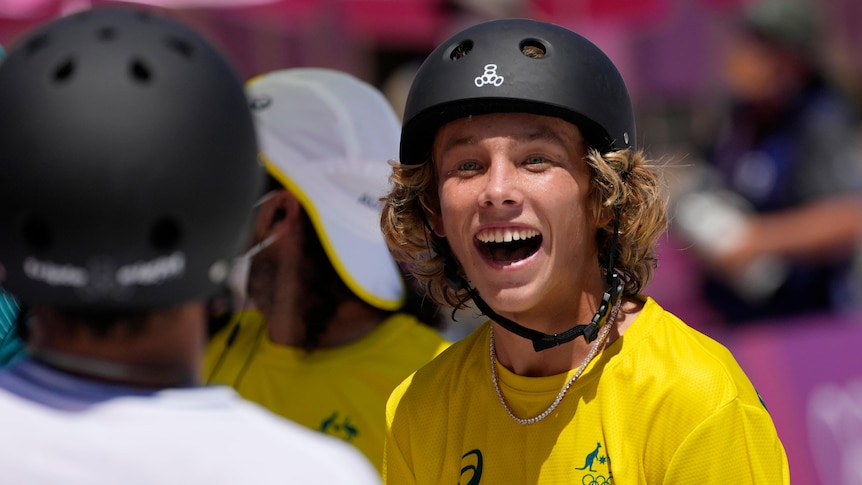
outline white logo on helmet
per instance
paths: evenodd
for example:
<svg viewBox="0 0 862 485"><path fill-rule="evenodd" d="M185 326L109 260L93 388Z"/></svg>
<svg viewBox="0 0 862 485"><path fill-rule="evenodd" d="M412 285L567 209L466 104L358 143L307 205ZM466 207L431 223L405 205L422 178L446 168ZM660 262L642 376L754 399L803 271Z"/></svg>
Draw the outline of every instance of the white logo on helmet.
<svg viewBox="0 0 862 485"><path fill-rule="evenodd" d="M49 285L56 286L85 287L89 280L89 274L85 268L64 264L57 264L47 261L41 261L29 256L23 263L24 273L28 278L43 282Z"/></svg>
<svg viewBox="0 0 862 485"><path fill-rule="evenodd" d="M123 286L140 285L155 285L160 284L169 279L177 277L181 275L185 272L186 260L183 252L176 252L170 255L161 257L148 261L140 261L120 267L117 271L115 276L118 283Z"/></svg>
<svg viewBox="0 0 862 485"><path fill-rule="evenodd" d="M504 77L497 74L497 64L488 64L484 66L484 72L482 76L477 76L474 80L475 86L480 87L490 84L499 87L504 81Z"/></svg>
<svg viewBox="0 0 862 485"><path fill-rule="evenodd" d="M126 287L137 285L143 286L158 285L169 279L178 277L185 273L186 262L185 255L181 252L176 252L170 255L156 258L149 261L138 261L115 269L113 264L102 262L91 264L88 268L39 260L30 256L23 263L24 273L28 278L45 283L51 286L60 286L96 289L103 293L105 288L117 286Z"/></svg>

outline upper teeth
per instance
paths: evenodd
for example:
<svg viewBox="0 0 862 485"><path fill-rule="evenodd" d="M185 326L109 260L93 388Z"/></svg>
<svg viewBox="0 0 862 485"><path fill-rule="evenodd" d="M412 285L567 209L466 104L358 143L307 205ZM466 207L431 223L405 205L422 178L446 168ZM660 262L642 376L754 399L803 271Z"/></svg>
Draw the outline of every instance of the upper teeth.
<svg viewBox="0 0 862 485"><path fill-rule="evenodd" d="M520 240L524 240L539 235L538 231L534 229L490 229L482 231L477 235L477 239L484 243L497 243L510 242Z"/></svg>

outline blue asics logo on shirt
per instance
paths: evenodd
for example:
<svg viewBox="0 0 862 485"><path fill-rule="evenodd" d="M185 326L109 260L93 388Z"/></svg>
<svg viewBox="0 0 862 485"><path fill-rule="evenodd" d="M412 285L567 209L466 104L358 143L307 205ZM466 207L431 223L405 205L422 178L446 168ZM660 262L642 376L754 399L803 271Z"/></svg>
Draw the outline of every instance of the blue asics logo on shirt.
<svg viewBox="0 0 862 485"><path fill-rule="evenodd" d="M481 479L483 464L483 459L481 451L477 449L475 449L465 453L462 457L462 466L460 476L459 485L478 485Z"/></svg>

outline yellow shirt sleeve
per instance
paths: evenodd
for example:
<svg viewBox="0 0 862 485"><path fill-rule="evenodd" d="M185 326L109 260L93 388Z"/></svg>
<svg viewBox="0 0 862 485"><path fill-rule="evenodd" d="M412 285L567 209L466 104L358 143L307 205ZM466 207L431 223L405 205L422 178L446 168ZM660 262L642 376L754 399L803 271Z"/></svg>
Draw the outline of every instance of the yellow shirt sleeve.
<svg viewBox="0 0 862 485"><path fill-rule="evenodd" d="M412 378L412 374L394 390L387 403L386 410L386 419L387 427L385 437L385 446L383 456L383 464L382 473L384 483L401 484L416 484L416 479L412 472L413 467L408 461L405 454L409 454L410 438L406 436L403 442L393 433L391 424L395 418L396 410L399 406L401 397L410 385ZM410 415L406 411L404 415Z"/></svg>
<svg viewBox="0 0 862 485"><path fill-rule="evenodd" d="M698 426L685 440L674 455L667 472L664 483L673 484L765 484L789 484L789 466L784 448L777 436L765 409L758 405L747 405L737 399L717 410L713 415Z"/></svg>

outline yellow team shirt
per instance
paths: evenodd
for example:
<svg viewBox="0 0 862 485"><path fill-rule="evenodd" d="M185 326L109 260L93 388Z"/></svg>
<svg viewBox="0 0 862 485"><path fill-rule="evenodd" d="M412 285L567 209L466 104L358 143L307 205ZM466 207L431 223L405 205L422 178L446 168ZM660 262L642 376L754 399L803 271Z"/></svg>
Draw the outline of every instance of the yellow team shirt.
<svg viewBox="0 0 862 485"><path fill-rule="evenodd" d="M639 484L789 484L789 469L785 451L769 414L746 375L726 348L690 327L660 307L653 299L647 297L642 311L622 336L591 361L554 411L542 421L528 425L517 424L504 410L493 389L490 367L488 322L399 385L387 403L387 430L383 475L385 483L396 485L419 484L570 484L574 485ZM574 371L556 376L533 378L518 376L496 363L502 392L517 416L532 417L547 409Z"/></svg>
<svg viewBox="0 0 862 485"><path fill-rule="evenodd" d="M278 414L313 429L342 438L357 447L380 470L382 463L385 421L385 403L392 390L410 374L450 345L438 332L406 314L394 314L366 336L352 343L335 348L317 349L310 353L300 348L277 345L270 340L263 316L258 311L250 310L241 313L209 341L205 362L204 379L209 384L222 384L234 387L242 397L258 403Z"/></svg>

